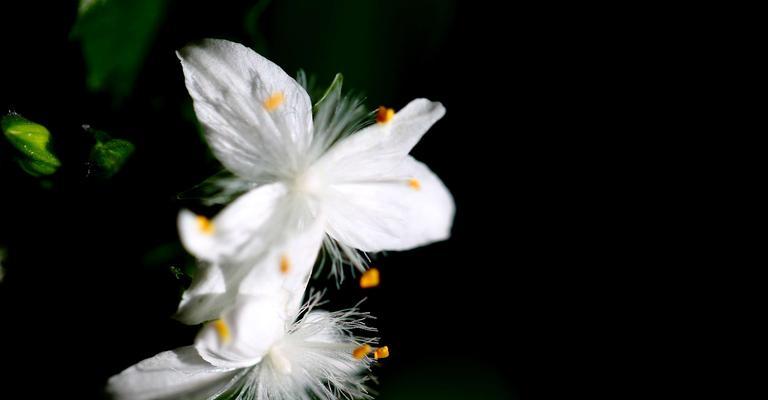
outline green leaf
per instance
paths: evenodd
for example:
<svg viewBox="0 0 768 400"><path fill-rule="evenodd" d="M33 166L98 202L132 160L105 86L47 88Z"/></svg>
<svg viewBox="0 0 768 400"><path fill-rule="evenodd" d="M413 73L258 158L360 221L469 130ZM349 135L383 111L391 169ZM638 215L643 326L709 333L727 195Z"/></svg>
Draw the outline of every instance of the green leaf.
<svg viewBox="0 0 768 400"><path fill-rule="evenodd" d="M2 118L0 125L7 140L21 153L17 159L21 167L29 174L35 176L50 175L54 173L61 164L57 157L49 150L49 143L51 139L51 134L45 126L36 123L28 120L15 113L11 113Z"/></svg>
<svg viewBox="0 0 768 400"><path fill-rule="evenodd" d="M142 66L167 5L167 0L82 0L80 4L80 12L70 35L81 42L83 54L88 73L87 82L89 89L93 91L106 91L112 94L114 99L119 101L131 92L135 79Z"/></svg>
<svg viewBox="0 0 768 400"><path fill-rule="evenodd" d="M102 3L107 0L80 0L78 11L79 15L82 15L86 13L94 6L99 3Z"/></svg>
<svg viewBox="0 0 768 400"><path fill-rule="evenodd" d="M341 95L341 91L343 82L343 76L341 73L337 73L329 86L321 97L313 106L313 113L316 113L320 106L324 101L331 100L331 101L340 99Z"/></svg>
<svg viewBox="0 0 768 400"><path fill-rule="evenodd" d="M124 165L130 156L134 153L135 147L131 142L123 139L113 139L106 133L102 131L92 130L86 127L86 129L94 135L96 142L90 153L90 165L96 168L96 171L91 170L91 172L96 174L105 178L110 178L116 174Z"/></svg>
<svg viewBox="0 0 768 400"><path fill-rule="evenodd" d="M35 160L30 159L26 159L19 158L17 161L20 167L28 174L36 177L43 176L51 175L56 172L58 167L47 163Z"/></svg>

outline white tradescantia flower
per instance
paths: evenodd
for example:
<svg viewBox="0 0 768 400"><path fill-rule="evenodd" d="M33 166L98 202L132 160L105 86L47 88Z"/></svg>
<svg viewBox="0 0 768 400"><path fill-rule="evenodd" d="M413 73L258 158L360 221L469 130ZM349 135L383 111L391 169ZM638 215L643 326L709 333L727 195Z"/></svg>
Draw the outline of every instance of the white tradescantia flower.
<svg viewBox="0 0 768 400"><path fill-rule="evenodd" d="M408 154L421 137L445 112L442 104L424 99L414 100L397 113L390 109L380 107L376 123L360 129L347 111L354 109L339 95L318 105L315 115L307 91L275 64L242 45L222 40L206 40L186 47L178 53L197 117L205 129L207 140L214 153L226 168L248 184L250 190L227 207L212 221L185 211L180 214L179 223L182 242L191 253L209 265L184 296L177 316L183 323L198 323L213 318L231 304L234 292L263 296L277 286L288 302L287 313L298 305L320 248L324 245L333 260L333 271L337 272L342 259L363 271L366 263L360 252L408 249L448 238L455 210L452 196L437 176Z"/></svg>
<svg viewBox="0 0 768 400"><path fill-rule="evenodd" d="M284 319L272 298L249 298L242 301L220 319L207 323L198 334L194 345L158 354L127 369L109 380L108 389L115 399L134 400L184 399L203 399L271 400L306 399L371 398L365 386L372 359L388 356L388 349L384 347L375 350L368 345L376 340L356 337L352 331L375 331L363 324L369 316L354 309L336 312L313 310L319 297L315 297L302 311L303 317L296 321Z"/></svg>

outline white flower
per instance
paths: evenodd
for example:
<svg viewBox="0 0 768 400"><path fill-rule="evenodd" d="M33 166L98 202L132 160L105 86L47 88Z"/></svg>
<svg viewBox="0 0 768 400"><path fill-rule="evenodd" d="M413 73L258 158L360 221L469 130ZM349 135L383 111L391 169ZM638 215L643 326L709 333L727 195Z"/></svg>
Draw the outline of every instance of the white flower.
<svg viewBox="0 0 768 400"><path fill-rule="evenodd" d="M333 260L333 271L343 259L363 271L366 263L360 253L408 249L448 238L455 210L452 196L437 176L408 154L432 124L442 117L445 111L440 103L418 98L396 113L392 109L380 108L376 123L354 132L352 118L343 111L349 109L340 97L321 103L313 121L313 107L305 90L276 65L240 44L219 40L206 40L179 51L187 88L193 100L196 115L205 129L207 140L214 153L226 168L250 185L251 190L236 200L211 221L183 211L178 219L182 241L192 254L210 264L185 294L177 317L185 323L198 323L212 318L232 303L233 292L264 295L277 285L290 304L288 312L299 303L320 247L324 245Z"/></svg>
<svg viewBox="0 0 768 400"><path fill-rule="evenodd" d="M204 326L196 338L195 345L161 353L129 368L109 380L108 391L117 399L133 400L176 399L215 399L264 400L362 398L371 398L364 384L372 361L369 354L376 358L388 356L386 347L374 351L369 344L375 342L375 338L365 339L354 336L353 331L375 331L363 323L369 316L354 309L330 313L312 310L320 297L315 297L302 311L303 317L296 321L284 319L273 300L268 298L250 298L239 301L238 305L221 318Z"/></svg>

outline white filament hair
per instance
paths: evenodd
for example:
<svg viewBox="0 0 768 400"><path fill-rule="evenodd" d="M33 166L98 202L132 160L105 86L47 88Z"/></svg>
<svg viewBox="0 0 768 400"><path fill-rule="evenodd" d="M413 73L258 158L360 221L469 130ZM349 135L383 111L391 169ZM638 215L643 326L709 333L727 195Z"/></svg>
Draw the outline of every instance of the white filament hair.
<svg viewBox="0 0 768 400"><path fill-rule="evenodd" d="M334 312L314 310L321 302L321 294L314 294L300 311L301 317L288 327L286 336L272 348L278 347L281 354L291 366L290 373L282 370L279 362L270 354L255 366L243 369L213 396L208 400L289 400L294 399L305 400L372 399L372 392L365 384L372 379L369 375L371 365L374 361L368 357L358 360L351 353L362 344L377 344L379 339L368 335L377 331L366 325L366 321L373 318L369 313L359 311L357 307Z"/></svg>

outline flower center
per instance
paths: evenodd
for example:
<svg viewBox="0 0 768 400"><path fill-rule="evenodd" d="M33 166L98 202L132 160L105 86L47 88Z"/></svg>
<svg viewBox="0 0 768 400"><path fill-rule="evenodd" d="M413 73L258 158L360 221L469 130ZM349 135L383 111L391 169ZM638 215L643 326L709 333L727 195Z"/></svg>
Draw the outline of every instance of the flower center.
<svg viewBox="0 0 768 400"><path fill-rule="evenodd" d="M300 193L317 195L322 191L325 186L325 182L319 174L311 168L310 168L302 173L298 174L293 183L293 190Z"/></svg>
<svg viewBox="0 0 768 400"><path fill-rule="evenodd" d="M283 352L280 345L273 345L268 354L268 355L272 363L276 370L284 374L290 374L292 371L292 367L290 362Z"/></svg>

